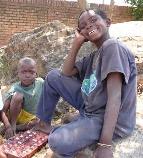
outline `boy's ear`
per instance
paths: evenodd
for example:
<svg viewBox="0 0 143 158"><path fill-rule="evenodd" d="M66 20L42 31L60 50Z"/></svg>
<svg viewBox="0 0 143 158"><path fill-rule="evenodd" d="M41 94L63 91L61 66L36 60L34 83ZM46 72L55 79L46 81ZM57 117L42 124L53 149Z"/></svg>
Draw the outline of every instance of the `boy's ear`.
<svg viewBox="0 0 143 158"><path fill-rule="evenodd" d="M80 27L76 28L76 29L78 32L79 34L81 30L78 28Z"/></svg>
<svg viewBox="0 0 143 158"><path fill-rule="evenodd" d="M111 23L111 19L109 18L106 19L107 27L110 27Z"/></svg>

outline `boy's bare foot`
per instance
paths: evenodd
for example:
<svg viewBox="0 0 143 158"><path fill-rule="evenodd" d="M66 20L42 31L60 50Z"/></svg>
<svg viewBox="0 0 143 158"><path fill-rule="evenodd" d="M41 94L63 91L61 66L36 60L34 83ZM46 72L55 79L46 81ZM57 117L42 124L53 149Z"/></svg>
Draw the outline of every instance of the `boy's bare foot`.
<svg viewBox="0 0 143 158"><path fill-rule="evenodd" d="M27 128L28 124L29 123L24 123L26 124L20 124L16 125L16 132L24 131L28 130L28 126Z"/></svg>
<svg viewBox="0 0 143 158"><path fill-rule="evenodd" d="M35 118L37 119L34 119L29 122L24 124L20 124L16 125L16 130L17 132L22 131L24 131L32 129L39 121L39 119Z"/></svg>
<svg viewBox="0 0 143 158"><path fill-rule="evenodd" d="M44 133L49 134L52 129L52 127L50 123L46 123L46 122L40 120L36 125L34 125L36 126L31 129L34 130L40 131Z"/></svg>

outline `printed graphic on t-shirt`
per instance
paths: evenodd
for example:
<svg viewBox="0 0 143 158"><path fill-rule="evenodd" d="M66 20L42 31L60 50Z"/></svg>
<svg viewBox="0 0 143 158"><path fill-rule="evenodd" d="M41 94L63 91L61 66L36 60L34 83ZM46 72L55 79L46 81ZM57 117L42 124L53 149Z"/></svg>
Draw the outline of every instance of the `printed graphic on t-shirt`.
<svg viewBox="0 0 143 158"><path fill-rule="evenodd" d="M83 93L84 93L88 96L96 87L97 84L96 73L93 73L93 75L92 73L88 79L87 78L83 80L81 89Z"/></svg>

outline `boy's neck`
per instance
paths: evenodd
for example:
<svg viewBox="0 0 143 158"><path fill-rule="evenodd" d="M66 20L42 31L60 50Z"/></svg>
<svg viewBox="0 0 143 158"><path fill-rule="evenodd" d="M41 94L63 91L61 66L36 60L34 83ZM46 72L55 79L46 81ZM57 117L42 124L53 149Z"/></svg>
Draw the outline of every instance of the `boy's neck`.
<svg viewBox="0 0 143 158"><path fill-rule="evenodd" d="M28 87L33 85L34 81L30 84L28 85L26 85L21 82L21 86L24 87Z"/></svg>
<svg viewBox="0 0 143 158"><path fill-rule="evenodd" d="M108 32L107 35L102 38L98 41L97 41L94 43L98 49L99 49L106 40L110 39L110 36Z"/></svg>

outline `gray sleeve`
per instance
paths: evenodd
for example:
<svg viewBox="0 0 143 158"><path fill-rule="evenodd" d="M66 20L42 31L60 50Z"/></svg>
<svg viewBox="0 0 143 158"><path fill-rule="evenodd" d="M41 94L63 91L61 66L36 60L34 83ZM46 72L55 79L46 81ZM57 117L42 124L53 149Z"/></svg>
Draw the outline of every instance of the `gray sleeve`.
<svg viewBox="0 0 143 158"><path fill-rule="evenodd" d="M109 45L103 49L103 53L104 52L102 57L101 74L101 80L104 80L107 76L109 73L114 72L118 72L122 74L123 76L124 82L127 83L128 83L130 73L129 58L128 60L127 50L121 46L117 43L113 43Z"/></svg>
<svg viewBox="0 0 143 158"><path fill-rule="evenodd" d="M83 68L84 58L83 58L75 63L75 67L77 68L79 73L81 73Z"/></svg>

